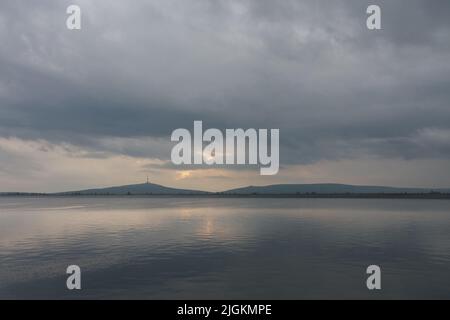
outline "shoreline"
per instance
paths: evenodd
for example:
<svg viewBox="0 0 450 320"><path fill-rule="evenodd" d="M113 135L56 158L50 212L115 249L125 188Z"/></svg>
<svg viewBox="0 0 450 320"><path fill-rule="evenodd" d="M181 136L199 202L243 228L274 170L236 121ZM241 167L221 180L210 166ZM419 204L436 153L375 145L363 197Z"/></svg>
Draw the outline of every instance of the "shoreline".
<svg viewBox="0 0 450 320"><path fill-rule="evenodd" d="M444 200L450 200L450 193L383 193L379 194L359 193L325 194L315 194L311 193L301 194L264 194L260 193L246 194L225 194L221 193L199 194L194 193L190 194L152 194L148 193L142 194L119 194L97 193L93 194L69 193L65 194L33 193L21 193L13 192L11 193L4 193L0 194L0 197L41 197L50 198L103 197L107 197L140 198L144 197L149 198L228 198L273 198L306 199L428 199L433 200L437 199Z"/></svg>

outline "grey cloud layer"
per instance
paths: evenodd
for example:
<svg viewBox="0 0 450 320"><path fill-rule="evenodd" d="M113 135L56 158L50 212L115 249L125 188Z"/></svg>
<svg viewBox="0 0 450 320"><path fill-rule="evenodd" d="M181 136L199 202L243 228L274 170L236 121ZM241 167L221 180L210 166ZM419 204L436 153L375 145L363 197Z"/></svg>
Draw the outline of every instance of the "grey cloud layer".
<svg viewBox="0 0 450 320"><path fill-rule="evenodd" d="M283 164L310 163L323 159L334 159L372 154L382 157L416 158L421 157L450 158L450 105L450 2L445 0L425 1L375 1L382 6L383 31L371 32L365 28L365 10L370 1L274 1L270 0L226 1L203 0L195 1L170 0L166 1L35 1L5 0L0 5L0 135L71 143L95 150L168 159L170 132L179 127L191 128L193 120L204 120L204 126L222 128L251 127L281 129L281 160ZM80 33L65 30L65 8L72 3L81 4L84 26ZM127 145L126 139L158 140L158 146L142 150L141 145ZM166 137L167 147L160 146Z"/></svg>

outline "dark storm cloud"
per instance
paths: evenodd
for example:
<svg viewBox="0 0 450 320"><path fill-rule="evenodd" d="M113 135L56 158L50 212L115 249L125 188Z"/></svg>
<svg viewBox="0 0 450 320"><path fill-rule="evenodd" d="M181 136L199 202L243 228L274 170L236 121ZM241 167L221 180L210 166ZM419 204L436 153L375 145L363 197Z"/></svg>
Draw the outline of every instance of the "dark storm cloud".
<svg viewBox="0 0 450 320"><path fill-rule="evenodd" d="M337 159L372 154L384 157L418 158L423 157L449 158L450 102L450 6L449 1L278 1L265 0L231 1L135 1L131 3L103 1L34 1L6 1L0 4L0 35L2 42L0 50L0 135L71 143L94 150L138 156L153 156L168 160L171 130L182 127L192 128L193 120L204 120L204 127L231 128L281 128L281 161L286 164L313 163L322 159ZM65 8L72 3L81 4L83 21L81 31L65 30ZM365 9L372 3L382 6L382 31L372 32L365 28ZM131 144L127 139L158 140L149 150L137 142Z"/></svg>

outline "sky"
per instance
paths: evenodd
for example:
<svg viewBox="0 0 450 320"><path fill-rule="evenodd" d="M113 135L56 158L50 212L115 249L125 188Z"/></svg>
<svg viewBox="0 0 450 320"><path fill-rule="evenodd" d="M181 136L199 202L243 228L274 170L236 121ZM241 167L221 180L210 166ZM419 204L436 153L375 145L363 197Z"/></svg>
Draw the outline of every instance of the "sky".
<svg viewBox="0 0 450 320"><path fill-rule="evenodd" d="M0 191L49 192L145 182L148 176L151 182L168 186L216 191L247 185L263 185L275 183L321 183L326 182L414 187L450 187L450 0L369 0L304 1L298 0L137 0L129 1L107 0L41 0L37 1L1 0L0 6ZM260 176L258 168L245 166L177 167L171 163L171 132L178 128L193 129L193 120L202 120L204 128L276 128L280 129L280 172L273 176ZM366 28L366 9L371 4L380 5L382 30L371 31ZM68 30L66 8L72 4L80 5L82 15L82 30Z"/></svg>

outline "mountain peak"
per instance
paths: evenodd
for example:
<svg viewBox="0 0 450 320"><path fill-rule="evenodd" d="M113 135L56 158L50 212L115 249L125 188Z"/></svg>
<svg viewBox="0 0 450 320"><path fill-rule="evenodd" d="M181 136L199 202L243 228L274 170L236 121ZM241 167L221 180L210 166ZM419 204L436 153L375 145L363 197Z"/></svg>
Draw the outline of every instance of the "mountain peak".
<svg viewBox="0 0 450 320"><path fill-rule="evenodd" d="M204 191L184 189L180 189L162 186L157 184L151 183L148 181L144 183L127 185L126 185L103 188L91 189L75 191L71 191L62 193L63 194L91 195L145 195L149 194L162 195L187 194L203 194L208 193Z"/></svg>

